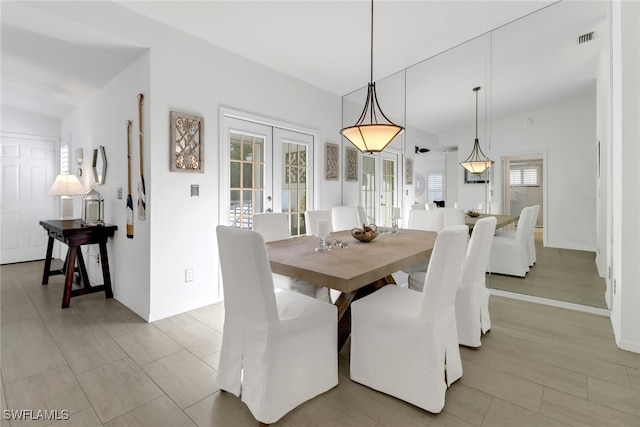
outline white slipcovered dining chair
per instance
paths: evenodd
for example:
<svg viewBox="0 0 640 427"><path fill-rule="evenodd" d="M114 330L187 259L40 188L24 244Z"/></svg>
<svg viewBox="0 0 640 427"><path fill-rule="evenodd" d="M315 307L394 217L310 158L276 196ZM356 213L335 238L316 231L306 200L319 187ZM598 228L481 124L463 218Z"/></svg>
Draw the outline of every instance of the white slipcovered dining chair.
<svg viewBox="0 0 640 427"><path fill-rule="evenodd" d="M333 231L331 225L331 212L328 210L307 210L304 214L306 229L306 234L309 236L314 236L318 234L318 224L317 226L319 220L324 220L328 222L330 232Z"/></svg>
<svg viewBox="0 0 640 427"><path fill-rule="evenodd" d="M535 229L537 222L540 210L540 205L533 205L530 224L530 232L528 233L527 244L527 253L529 264L529 266L533 266L537 260L536 254L535 237Z"/></svg>
<svg viewBox="0 0 640 427"><path fill-rule="evenodd" d="M357 206L336 206L331 208L331 216L332 228L334 231L351 230L357 227L362 227L363 222Z"/></svg>
<svg viewBox="0 0 640 427"><path fill-rule="evenodd" d="M530 219L529 229L526 234L526 250L529 266L531 267L537 262L535 243L535 236L534 234L540 209L540 205L533 205L532 208ZM515 231L501 231L496 232L496 235L501 236L515 236Z"/></svg>
<svg viewBox="0 0 640 427"><path fill-rule="evenodd" d="M407 225L408 229L431 231L440 232L444 227L444 209L425 210L410 210Z"/></svg>
<svg viewBox="0 0 640 427"><path fill-rule="evenodd" d="M490 216L477 221L472 231L463 265L461 283L458 289L455 302L456 319L459 343L466 346L474 348L481 346L481 335L491 329L491 323L489 311L489 299L490 293L486 286L486 267L488 262L497 222L496 217Z"/></svg>
<svg viewBox="0 0 640 427"><path fill-rule="evenodd" d="M287 239L291 238L287 213L256 213L253 217L253 230L261 234L265 242L268 242ZM276 288L289 289L327 302L331 302L328 288L314 285L310 283L274 273L273 280Z"/></svg>
<svg viewBox="0 0 640 427"><path fill-rule="evenodd" d="M217 380L221 389L240 397L258 421L265 424L273 423L302 403L336 386L338 382L337 357L337 307L282 288L275 291L263 237L258 232L225 226L216 227L224 293L225 319Z"/></svg>
<svg viewBox="0 0 640 427"><path fill-rule="evenodd" d="M428 210L410 210L407 225L408 229L439 232L444 228L444 208ZM426 272L429 261L428 259L401 270L405 273L409 274L420 271Z"/></svg>
<svg viewBox="0 0 640 427"><path fill-rule="evenodd" d="M438 211L442 211L443 217L443 228L448 228L454 226L465 225L465 214L463 210L459 208L439 208Z"/></svg>
<svg viewBox="0 0 640 427"><path fill-rule="evenodd" d="M511 234L495 234L491 248L490 259L486 271L493 273L524 277L529 270L529 260L527 254L527 239L530 228L530 220L533 208L531 207L524 207L518 220L515 233Z"/></svg>
<svg viewBox="0 0 640 427"><path fill-rule="evenodd" d="M440 231L433 250L432 261L426 274L423 293L390 285L352 303L351 308L352 321L350 375L352 380L410 403L433 413L439 413L444 406L447 387L462 376L462 370L456 326L454 302L461 275L461 269L467 241L468 229L465 225Z"/></svg>

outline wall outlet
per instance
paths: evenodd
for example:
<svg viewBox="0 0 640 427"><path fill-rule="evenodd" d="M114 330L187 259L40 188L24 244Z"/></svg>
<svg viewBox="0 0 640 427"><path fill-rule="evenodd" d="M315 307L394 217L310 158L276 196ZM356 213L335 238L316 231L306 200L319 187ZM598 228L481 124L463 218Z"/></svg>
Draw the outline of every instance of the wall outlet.
<svg viewBox="0 0 640 427"><path fill-rule="evenodd" d="M185 270L185 282L189 282L193 281L193 269L191 268Z"/></svg>
<svg viewBox="0 0 640 427"><path fill-rule="evenodd" d="M117 190L117 199L122 199L123 195L123 191L122 187L118 187Z"/></svg>

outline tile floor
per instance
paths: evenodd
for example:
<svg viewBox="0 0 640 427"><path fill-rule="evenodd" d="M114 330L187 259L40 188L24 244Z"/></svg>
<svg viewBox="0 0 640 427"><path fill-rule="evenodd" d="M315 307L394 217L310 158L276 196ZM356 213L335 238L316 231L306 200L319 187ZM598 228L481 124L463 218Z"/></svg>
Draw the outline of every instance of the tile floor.
<svg viewBox="0 0 640 427"><path fill-rule="evenodd" d="M48 286L41 286L42 261L1 266L1 320L2 426L110 426L253 426L257 425L245 405L237 398L216 388L216 375L224 314L223 304L215 304L149 324L115 300L105 300L102 293L73 298L69 309L61 310L62 276L52 277ZM483 338L483 345L477 352L462 348L464 376L448 390L444 411L437 416L348 380L348 343L339 355L339 386L291 411L274 426L364 426L387 427L426 426L640 426L640 355L617 349L609 321L606 317L504 298L491 297L492 331ZM5 420L5 409L56 410L60 419L68 412L69 420Z"/></svg>

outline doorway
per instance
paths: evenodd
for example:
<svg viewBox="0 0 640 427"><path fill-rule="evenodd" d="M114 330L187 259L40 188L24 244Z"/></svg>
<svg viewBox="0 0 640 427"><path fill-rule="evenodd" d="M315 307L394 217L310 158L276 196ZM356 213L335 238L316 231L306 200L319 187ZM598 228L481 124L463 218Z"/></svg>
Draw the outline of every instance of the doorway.
<svg viewBox="0 0 640 427"><path fill-rule="evenodd" d="M224 135L228 149L222 150L222 188L221 215L222 223L240 228L252 228L253 215L257 213L270 212L283 212L288 214L291 236L305 235L304 212L312 207L313 195L314 135L234 117L224 116Z"/></svg>
<svg viewBox="0 0 640 427"><path fill-rule="evenodd" d="M39 224L40 220L54 217L56 197L46 195L55 177L55 140L51 138L37 137L29 135L1 133L1 156L2 202L0 210L2 226L1 251L2 264L43 259L46 253L47 234Z"/></svg>
<svg viewBox="0 0 640 427"><path fill-rule="evenodd" d="M544 173L544 159L542 154L538 153L514 156L507 156L502 158L505 173L504 174L503 190L505 204L504 209L506 214L511 215L519 215L524 207L536 205L540 205L540 213L537 220L536 227L539 228L543 227L544 221L544 183L543 179Z"/></svg>
<svg viewBox="0 0 640 427"><path fill-rule="evenodd" d="M361 190L360 199L360 203L364 207L368 222L381 226L388 227L392 226L393 207L400 207L400 188L399 169L401 154L392 150L387 150L379 155L363 155L362 160Z"/></svg>

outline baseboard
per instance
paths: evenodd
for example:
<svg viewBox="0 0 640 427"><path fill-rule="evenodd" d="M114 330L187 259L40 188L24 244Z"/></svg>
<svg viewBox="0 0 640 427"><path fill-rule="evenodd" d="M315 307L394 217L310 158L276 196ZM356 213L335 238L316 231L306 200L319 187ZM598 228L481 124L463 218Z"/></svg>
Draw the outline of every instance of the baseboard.
<svg viewBox="0 0 640 427"><path fill-rule="evenodd" d="M610 310L602 308L588 306L572 303L560 301L539 297L522 294L500 290L494 289L489 289L492 296L493 295L535 303L584 312L609 317L610 317Z"/></svg>
<svg viewBox="0 0 640 427"><path fill-rule="evenodd" d="M620 340L619 342L617 339L617 344L620 349L636 353L640 353L640 343L631 341Z"/></svg>

